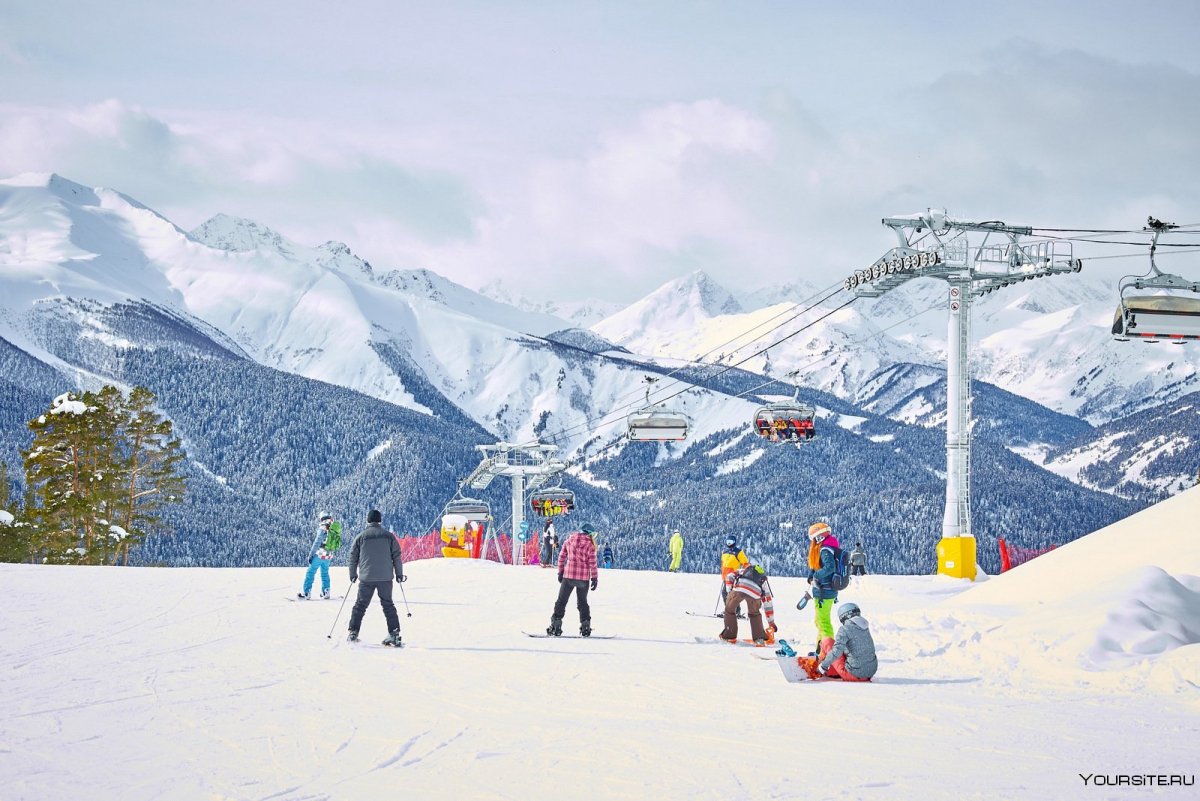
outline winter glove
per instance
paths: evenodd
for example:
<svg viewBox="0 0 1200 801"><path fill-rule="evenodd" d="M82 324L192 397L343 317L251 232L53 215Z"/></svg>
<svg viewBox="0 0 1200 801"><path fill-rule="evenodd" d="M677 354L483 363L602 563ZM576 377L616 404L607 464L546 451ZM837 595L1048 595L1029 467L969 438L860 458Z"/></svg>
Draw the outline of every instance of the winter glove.
<svg viewBox="0 0 1200 801"><path fill-rule="evenodd" d="M564 578L563 574L559 573L557 577L558 581L561 584L563 582Z"/></svg>
<svg viewBox="0 0 1200 801"><path fill-rule="evenodd" d="M357 579L357 575L352 575L351 574L350 579L351 584L352 584L356 583Z"/></svg>
<svg viewBox="0 0 1200 801"><path fill-rule="evenodd" d="M401 576L400 581L403 582L407 581L407 574L405 574Z"/></svg>
<svg viewBox="0 0 1200 801"><path fill-rule="evenodd" d="M590 589L594 591L597 589L598 579L597 577L592 577L590 584Z"/></svg>
<svg viewBox="0 0 1200 801"><path fill-rule="evenodd" d="M778 633L778 628L776 624L777 623L771 622L769 625L770 630L774 633Z"/></svg>

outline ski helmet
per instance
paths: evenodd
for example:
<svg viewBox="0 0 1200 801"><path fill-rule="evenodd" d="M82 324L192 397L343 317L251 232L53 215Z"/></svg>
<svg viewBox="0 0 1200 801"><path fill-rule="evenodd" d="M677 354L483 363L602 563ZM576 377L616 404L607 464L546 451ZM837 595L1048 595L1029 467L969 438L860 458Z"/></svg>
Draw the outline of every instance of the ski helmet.
<svg viewBox="0 0 1200 801"><path fill-rule="evenodd" d="M327 512L322 512L320 515L319 520L322 524L327 521L332 521L333 519L332 515Z"/></svg>
<svg viewBox="0 0 1200 801"><path fill-rule="evenodd" d="M831 534L831 529L828 523L821 521L811 524L808 533L809 538L814 541L820 541Z"/></svg>
<svg viewBox="0 0 1200 801"><path fill-rule="evenodd" d="M840 605L838 612L838 619L843 624L849 619L860 615L861 611L857 604L849 602L844 604Z"/></svg>
<svg viewBox="0 0 1200 801"><path fill-rule="evenodd" d="M597 531L595 527L590 523L584 523L581 527L581 532L593 537L597 536Z"/></svg>
<svg viewBox="0 0 1200 801"><path fill-rule="evenodd" d="M726 538L725 543L726 547L736 547L737 543L736 537L731 535Z"/></svg>

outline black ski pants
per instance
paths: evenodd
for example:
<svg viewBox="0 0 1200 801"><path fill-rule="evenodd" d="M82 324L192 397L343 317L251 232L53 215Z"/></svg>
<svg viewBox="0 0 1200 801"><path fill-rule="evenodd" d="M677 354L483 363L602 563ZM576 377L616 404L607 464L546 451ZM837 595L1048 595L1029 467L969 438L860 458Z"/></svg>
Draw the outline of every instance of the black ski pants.
<svg viewBox="0 0 1200 801"><path fill-rule="evenodd" d="M573 590L577 593L577 603L581 625L590 623L590 609L587 599L590 584L589 580L564 578L561 583L559 593L553 610L552 617L561 621L565 613L566 605Z"/></svg>
<svg viewBox="0 0 1200 801"><path fill-rule="evenodd" d="M392 599L392 582L388 581L360 581L357 598L352 610L349 625L349 630L357 632L360 628L363 617L374 595L377 591L386 619L389 633L398 631L400 627L397 611Z"/></svg>

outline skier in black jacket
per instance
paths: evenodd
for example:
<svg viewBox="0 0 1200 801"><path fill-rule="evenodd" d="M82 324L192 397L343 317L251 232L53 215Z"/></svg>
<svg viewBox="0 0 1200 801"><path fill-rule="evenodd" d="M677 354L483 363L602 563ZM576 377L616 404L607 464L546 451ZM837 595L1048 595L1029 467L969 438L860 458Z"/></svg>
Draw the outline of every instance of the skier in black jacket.
<svg viewBox="0 0 1200 801"><path fill-rule="evenodd" d="M377 591L386 619L390 635L381 643L386 646L401 647L401 640L398 614L392 599L391 582L394 574L397 583L405 581L400 546L396 536L382 527L382 514L377 510L371 510L367 516L368 525L355 539L349 560L349 575L352 584L361 577L357 598L350 617L348 641L357 642L362 619L373 596Z"/></svg>

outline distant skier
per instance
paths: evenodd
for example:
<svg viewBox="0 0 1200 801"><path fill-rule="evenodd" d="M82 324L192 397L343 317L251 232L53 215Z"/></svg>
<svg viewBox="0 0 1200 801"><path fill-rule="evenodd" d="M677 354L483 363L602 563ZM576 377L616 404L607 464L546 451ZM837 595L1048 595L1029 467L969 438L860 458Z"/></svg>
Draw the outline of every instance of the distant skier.
<svg viewBox="0 0 1200 801"><path fill-rule="evenodd" d="M820 648L820 662L800 662L812 678L816 678L822 675L839 678L848 681L870 681L877 671L878 667L875 645L866 619L861 616L861 609L853 602L839 605L838 616L841 625L835 639L827 638L822 641Z"/></svg>
<svg viewBox="0 0 1200 801"><path fill-rule="evenodd" d="M383 640L383 645L398 647L402 645L398 616L392 597L391 581L394 576L397 583L406 581L398 537L382 527L382 514L373 508L367 515L368 526L355 538L349 561L349 574L352 585L361 576L357 598L350 617L348 640L354 642L358 640L361 622L373 595L377 593L384 612L390 636Z"/></svg>
<svg viewBox="0 0 1200 801"><path fill-rule="evenodd" d="M809 528L810 545L808 555L810 593L814 601L814 615L817 632L817 646L812 655L819 653L821 641L834 636L831 620L832 608L837 599L837 592L832 586L831 579L836 569L836 549L840 547L829 525L824 522L815 522Z"/></svg>
<svg viewBox="0 0 1200 801"><path fill-rule="evenodd" d="M323 511L320 516L317 533L311 546L307 570L304 578L302 591L297 594L298 598L309 599L315 576L319 569L322 585L321 597L327 600L330 596L331 588L329 566L334 554L341 544L341 524L335 522L329 513Z"/></svg>
<svg viewBox="0 0 1200 801"><path fill-rule="evenodd" d="M601 563L604 568L614 568L615 560L614 552L611 545L606 544L604 547L602 552Z"/></svg>
<svg viewBox="0 0 1200 801"><path fill-rule="evenodd" d="M553 565L554 553L558 546L558 540L553 519L547 519L541 536L541 540L539 556L540 563L543 568L551 567Z"/></svg>
<svg viewBox="0 0 1200 801"><path fill-rule="evenodd" d="M719 637L728 642L736 642L738 633L738 612L744 602L751 629L751 636L756 646L761 646L774 641L774 633L778 630L774 620L773 597L765 570L760 565L748 564L732 574L729 583L729 593L724 612L724 628ZM767 628L763 627L762 614L765 610L767 618Z"/></svg>
<svg viewBox="0 0 1200 801"><path fill-rule="evenodd" d="M572 592L576 592L580 623L580 634L588 638L591 633L591 616L587 598L589 589L596 590L598 582L598 574L595 541L597 532L590 523L584 523L580 531L569 535L563 545L559 559L558 574L560 589L553 610L550 625L547 629L547 635L560 636L562 632L562 623L567 602Z"/></svg>
<svg viewBox="0 0 1200 801"><path fill-rule="evenodd" d="M683 539L679 530L675 530L671 536L669 543L669 551L671 558L669 572L679 572L681 568L681 564L683 548Z"/></svg>
<svg viewBox="0 0 1200 801"><path fill-rule="evenodd" d="M866 555L861 542L857 542L855 547L849 556L849 562L851 569L851 575L858 576L865 575Z"/></svg>
<svg viewBox="0 0 1200 801"><path fill-rule="evenodd" d="M722 606L728 601L729 576L736 571L751 563L744 551L739 548L736 537L730 534L725 541L725 546L721 556L721 573L722 581L721 600Z"/></svg>

